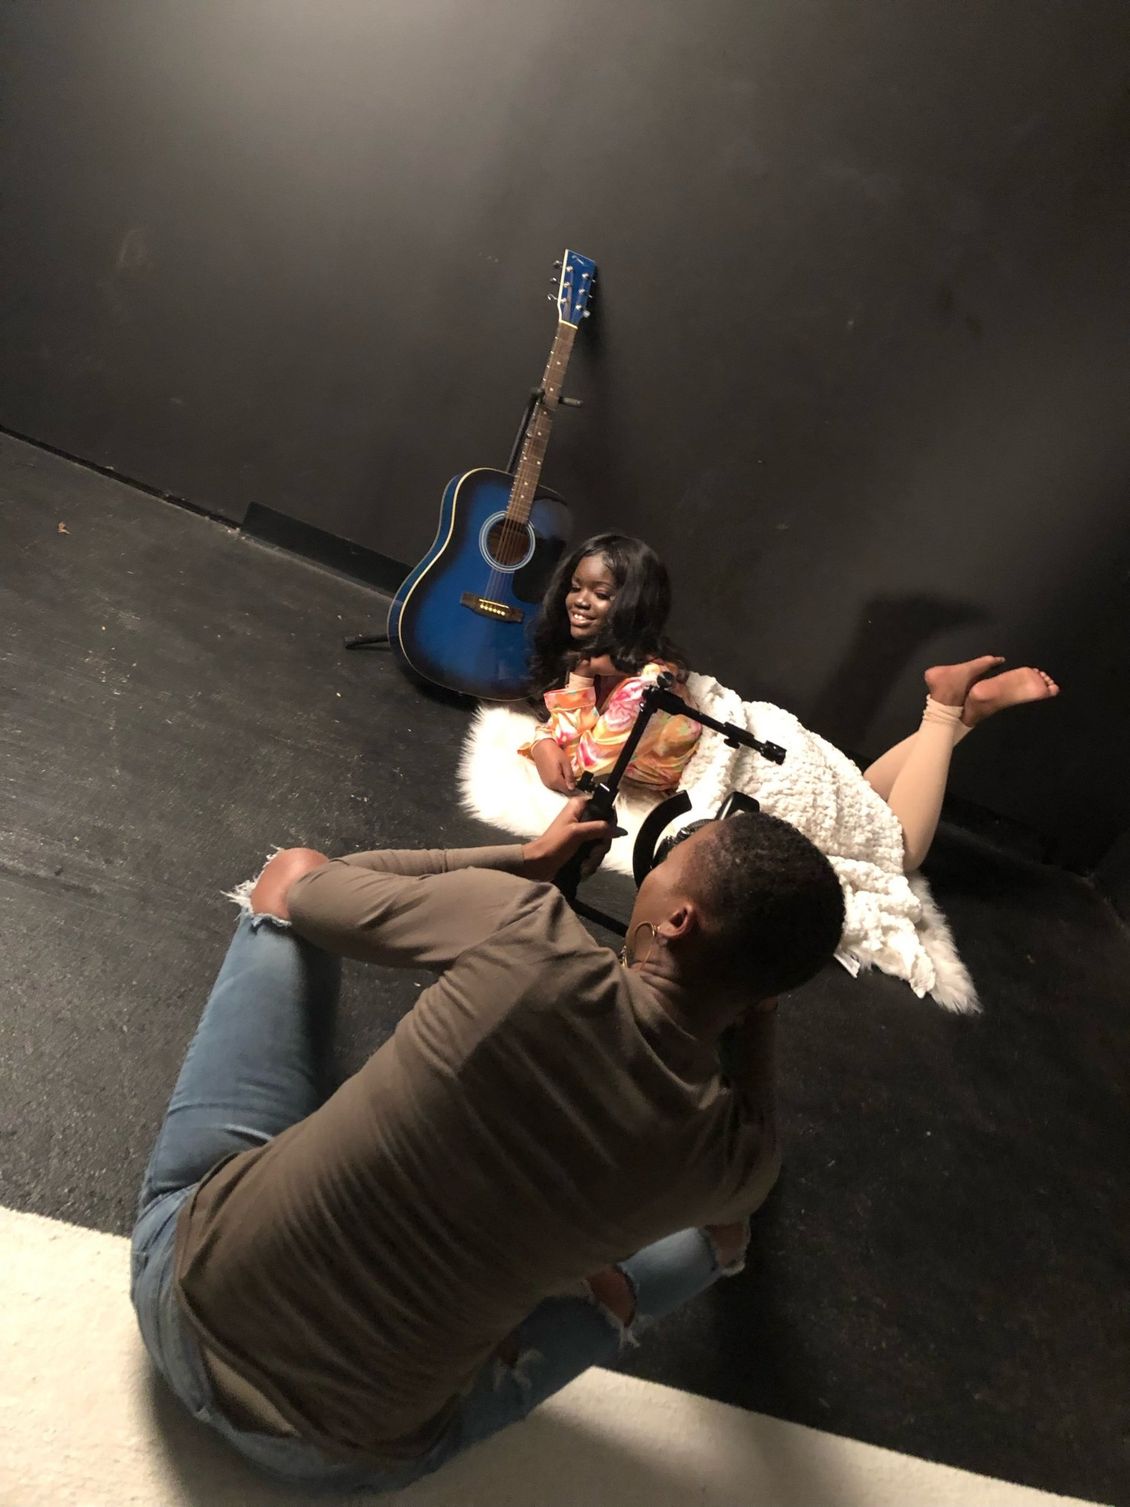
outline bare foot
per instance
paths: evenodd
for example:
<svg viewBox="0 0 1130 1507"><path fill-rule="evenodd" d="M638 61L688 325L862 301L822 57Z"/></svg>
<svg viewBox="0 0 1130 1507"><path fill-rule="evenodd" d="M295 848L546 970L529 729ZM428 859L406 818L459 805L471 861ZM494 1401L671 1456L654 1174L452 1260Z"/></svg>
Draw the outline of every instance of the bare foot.
<svg viewBox="0 0 1130 1507"><path fill-rule="evenodd" d="M991 670L1004 662L1003 656L986 655L963 663L945 666L935 666L925 672L924 678L931 699L941 704L955 706L963 706L974 684Z"/></svg>
<svg viewBox="0 0 1130 1507"><path fill-rule="evenodd" d="M1059 685L1043 671L1031 666L1009 671L979 682L971 687L965 702L962 719L966 726L972 727L989 716L1009 706L1051 698L1059 695Z"/></svg>

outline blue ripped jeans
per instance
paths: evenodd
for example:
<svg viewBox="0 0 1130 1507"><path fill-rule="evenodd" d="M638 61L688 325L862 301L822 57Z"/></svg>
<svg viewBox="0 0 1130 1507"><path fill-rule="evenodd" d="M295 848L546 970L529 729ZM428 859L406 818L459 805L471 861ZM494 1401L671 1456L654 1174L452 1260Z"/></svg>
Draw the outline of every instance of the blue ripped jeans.
<svg viewBox="0 0 1130 1507"><path fill-rule="evenodd" d="M337 1461L306 1441L238 1428L221 1410L198 1346L175 1298L173 1275L176 1218L202 1176L222 1158L260 1145L318 1108L329 1089L322 1070L340 981L340 963L269 917L242 917L184 1062L144 1178L132 1244L131 1294L144 1341L157 1370L194 1417L210 1425L244 1457L279 1478L329 1490L392 1490L430 1473L459 1452L519 1419L591 1366L612 1364L631 1334L695 1296L720 1276L711 1240L693 1228L666 1237L620 1264L636 1297L636 1316L627 1332L612 1315L583 1294L543 1300L515 1332L519 1360L512 1366L495 1359L484 1366L440 1439L424 1457L378 1469Z"/></svg>

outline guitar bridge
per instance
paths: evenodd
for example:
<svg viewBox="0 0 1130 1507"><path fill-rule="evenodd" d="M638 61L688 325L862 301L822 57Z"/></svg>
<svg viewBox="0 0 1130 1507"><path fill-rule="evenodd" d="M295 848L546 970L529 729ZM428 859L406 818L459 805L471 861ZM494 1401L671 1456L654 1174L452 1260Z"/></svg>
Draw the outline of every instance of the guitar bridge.
<svg viewBox="0 0 1130 1507"><path fill-rule="evenodd" d="M524 620L524 614L519 608L472 593L464 592L460 599L461 605L484 616L500 621L520 623Z"/></svg>

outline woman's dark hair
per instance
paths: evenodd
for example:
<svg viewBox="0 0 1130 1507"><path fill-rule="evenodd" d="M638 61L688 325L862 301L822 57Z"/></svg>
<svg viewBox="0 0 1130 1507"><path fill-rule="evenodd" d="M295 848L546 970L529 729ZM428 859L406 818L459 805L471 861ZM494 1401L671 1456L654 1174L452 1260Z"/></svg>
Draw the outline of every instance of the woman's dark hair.
<svg viewBox="0 0 1130 1507"><path fill-rule="evenodd" d="M667 639L664 629L672 601L668 571L654 551L640 539L608 532L586 540L559 565L547 589L534 630L529 685L531 700L564 683L570 669L581 659L606 654L626 675L638 672L650 660L665 660L685 672L685 663L679 650ZM578 646L571 636L565 604L575 572L583 559L601 555L616 582L616 596L597 640Z"/></svg>

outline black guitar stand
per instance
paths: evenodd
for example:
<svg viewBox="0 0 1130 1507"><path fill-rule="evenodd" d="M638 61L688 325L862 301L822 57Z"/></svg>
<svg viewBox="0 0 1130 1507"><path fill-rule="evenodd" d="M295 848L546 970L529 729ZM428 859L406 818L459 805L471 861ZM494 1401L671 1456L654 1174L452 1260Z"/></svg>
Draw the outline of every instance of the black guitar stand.
<svg viewBox="0 0 1130 1507"><path fill-rule="evenodd" d="M690 706L671 690L673 676L666 671L643 693L637 718L610 774L603 780L596 780L587 773L581 776L577 787L590 797L580 819L616 822L615 798L648 721L658 711L685 716L722 735L728 747L747 746L774 764L783 764L787 751L775 743L762 741L736 725L718 721ZM633 852L633 876L638 887L651 869L666 856L672 847L707 821L724 819L741 811L759 811L758 801L739 792L730 793L714 818L705 818L660 841L661 834L674 818L691 810L691 800L684 790L661 802L641 824ZM583 867L595 844L585 844L560 870L554 881L576 914L620 935L626 935L626 923L576 898L576 889L584 876Z"/></svg>
<svg viewBox="0 0 1130 1507"><path fill-rule="evenodd" d="M542 386L531 390L510 451L506 466L506 472L511 475L515 472L529 426L538 407L544 404L545 390Z"/></svg>
<svg viewBox="0 0 1130 1507"><path fill-rule="evenodd" d="M507 473L512 475L516 470L529 425L538 407L545 405L546 394L544 387L537 387L531 390L526 406L512 445L506 468ZM570 408L579 408L583 406L583 400L575 398L560 396L557 405Z"/></svg>
<svg viewBox="0 0 1130 1507"><path fill-rule="evenodd" d="M365 649L381 647L388 647L389 637L387 631L376 633L346 637L343 641L344 648L348 650Z"/></svg>

